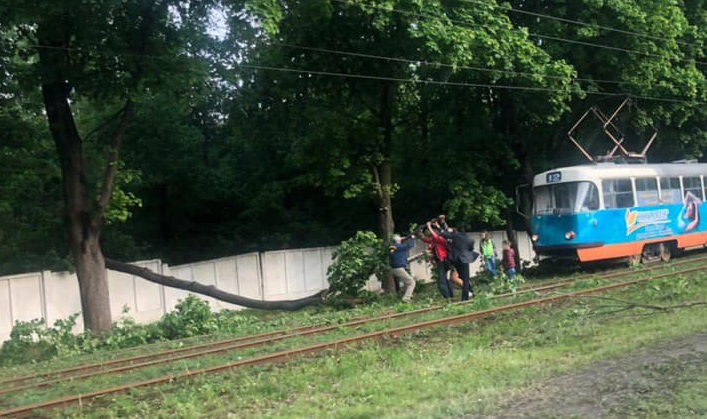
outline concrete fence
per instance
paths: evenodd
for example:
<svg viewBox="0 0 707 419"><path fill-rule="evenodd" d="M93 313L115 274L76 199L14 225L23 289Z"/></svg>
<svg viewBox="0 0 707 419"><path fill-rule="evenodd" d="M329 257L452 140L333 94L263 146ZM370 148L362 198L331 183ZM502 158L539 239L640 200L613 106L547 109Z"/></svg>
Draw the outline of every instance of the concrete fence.
<svg viewBox="0 0 707 419"><path fill-rule="evenodd" d="M336 247L320 247L246 254L171 267L159 260L140 261L135 264L161 274L214 286L227 292L254 299L266 301L298 299L315 293L328 287L326 272L332 261L332 254ZM44 319L50 327L57 320L63 319L81 311L80 297L77 278L74 273L42 271L33 273L0 277L0 342L9 338L14 322ZM155 284L136 276L108 270L108 275L111 309L114 319L119 319L125 309L128 316L143 324L157 321L166 313L172 311L179 300L188 297L188 292ZM421 262L412 262L411 267L414 276L423 282L431 279L431 270L428 264ZM518 236L520 256L524 259L532 259L532 246L526 234L519 231ZM214 310L237 309L242 307L201 296ZM501 242L505 236L503 232L490 232L500 256ZM375 291L380 285L376 278L371 278L366 287ZM412 255L424 252L425 245L418 241ZM472 275L481 267L478 260L470 266ZM84 329L80 315L77 320L76 332Z"/></svg>

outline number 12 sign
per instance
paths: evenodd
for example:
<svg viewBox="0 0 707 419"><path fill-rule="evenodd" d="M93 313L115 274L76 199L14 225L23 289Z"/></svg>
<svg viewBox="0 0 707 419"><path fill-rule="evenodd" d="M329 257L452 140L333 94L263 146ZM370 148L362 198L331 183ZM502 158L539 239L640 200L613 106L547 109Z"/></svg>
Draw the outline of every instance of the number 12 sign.
<svg viewBox="0 0 707 419"><path fill-rule="evenodd" d="M546 178L546 182L549 183L553 183L560 182L562 179L561 172L557 171L553 172L547 173Z"/></svg>

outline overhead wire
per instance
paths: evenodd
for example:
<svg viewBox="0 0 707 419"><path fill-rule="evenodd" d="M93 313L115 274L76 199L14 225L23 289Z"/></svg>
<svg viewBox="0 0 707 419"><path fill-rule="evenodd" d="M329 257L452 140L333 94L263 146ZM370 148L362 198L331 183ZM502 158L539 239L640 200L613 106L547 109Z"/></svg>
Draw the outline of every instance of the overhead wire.
<svg viewBox="0 0 707 419"><path fill-rule="evenodd" d="M704 48L704 46L683 41L669 39L634 31L619 29L608 26L592 23L588 23L576 20L555 16L545 14L507 6L499 5L501 4L486 1L474 0L460 0L463 2L487 5L498 9L507 11L518 14L522 14L549 20L553 20L585 27L589 27L622 34L639 37L647 39L658 40L666 42L676 42L677 44L699 48Z"/></svg>
<svg viewBox="0 0 707 419"><path fill-rule="evenodd" d="M539 87L489 84L479 83L456 82L433 80L400 78L371 75L347 73L342 73L281 67L267 66L251 64L239 64L240 67L255 69L288 72L292 73L309 74L373 80L391 81L398 82L416 84L443 85L459 87L468 87L526 91L565 92L567 90ZM693 101L647 96L637 95L625 92L598 92L584 91L583 93L589 95L612 97L623 97L630 96L637 99L694 105L705 105L707 102Z"/></svg>
<svg viewBox="0 0 707 419"><path fill-rule="evenodd" d="M294 45L283 43L286 47L304 49L342 55L356 56L402 62L449 67L453 67L475 71L481 71L537 77L551 79L563 79L563 76L556 76L521 72L491 68L456 65L394 57L390 57L352 52ZM397 81L406 81L412 83L422 83L440 85L450 85L472 87L480 87L521 90L548 91L554 91L549 88L476 83L453 82L417 79L395 79L371 75L358 75L347 73L326 72L315 70L301 70L283 67L279 67L280 71L307 73L322 75L334 75L343 76L348 75L352 77ZM705 102L648 96L643 96L622 92L601 92L585 91L584 93L591 95L616 96L625 96L630 95L640 99L689 104L701 104ZM345 0L331 0L337 2L357 6L379 9L423 17L439 19L439 16L430 15L360 4ZM580 78L570 78L571 81L577 81L620 84L624 82L613 80L599 80ZM155 55L127 53L114 53L114 55L135 56L150 58L168 58ZM276 67L248 65L240 63L236 65L246 68L257 68L275 71ZM58 47L43 45L36 45L37 48L49 48L69 50L80 50L80 48ZM466 25L484 26L489 27L485 25L451 19L450 22L459 22ZM562 38L558 38L564 41L579 42Z"/></svg>
<svg viewBox="0 0 707 419"><path fill-rule="evenodd" d="M511 32L520 33L534 38L543 39L610 50L640 55L657 58L707 65L707 62L699 61L693 59L675 58L664 55L618 47L595 43L590 42L573 40L566 38L532 32L525 32L519 28L513 28L508 30ZM395 13L407 16L420 17L430 19L440 19L440 16L424 13L415 12L393 8L389 8L376 5L358 3L350 0L330 0L332 1L347 5L364 9L369 9ZM452 18L444 15L444 19L450 22L461 26L497 29L487 24L471 22Z"/></svg>
<svg viewBox="0 0 707 419"><path fill-rule="evenodd" d="M534 38L585 46L614 51L641 55L656 58L666 59L698 64L707 66L707 62L684 58L671 57L661 54L657 54L648 52L596 43L577 40L539 33L531 32L525 32L520 28L514 28L509 30L510 32L521 33ZM392 8L384 7L378 5L357 3L351 0L330 0L330 1L355 7L391 12L408 16L413 16L425 18L440 19L441 16ZM487 24L472 22L452 18L444 15L444 19L452 23L462 26L497 29ZM520 13L525 11L502 6L495 3L489 3L476 0L461 0L467 2L481 4L501 9ZM526 12L543 16L549 19L554 19L574 24L591 26L592 24L572 20L549 15L544 15L533 12ZM10 6L0 5L1 8L30 11L34 9L15 6ZM612 30L618 32L622 30L602 26L601 29ZM52 15L63 15L67 12L51 12ZM633 33L637 36L642 35L647 37L648 35L637 33ZM689 45L698 46L693 44Z"/></svg>
<svg viewBox="0 0 707 419"><path fill-rule="evenodd" d="M371 54L306 46L281 42L273 44L295 49L334 54L398 62L419 65L424 65L475 71L483 72L498 73L531 77L537 77L545 79L551 79L566 80L568 77L548 75L537 73L498 69L491 67L485 67L462 65L444 63L419 59L412 59ZM572 77L571 81L591 82L613 84L621 84L626 82L615 80L592 79Z"/></svg>
<svg viewBox="0 0 707 419"><path fill-rule="evenodd" d="M362 74L333 72L316 70L300 69L252 64L236 63L236 67L273 71L304 74L373 80L401 82L415 84L440 85L445 86L468 87L498 89L522 91L567 92L568 89L557 89L541 87L507 85L478 83L443 81L437 80L401 78ZM631 96L639 99L693 105L703 105L707 103L693 100L687 100L648 96L641 96L626 92L605 92L583 91L583 94L610 97L620 97ZM123 53L107 53L103 51L97 53L115 56L128 56L155 59L170 60L174 57L149 54ZM81 50L81 48L40 45L34 45L35 48L44 48L62 50Z"/></svg>
<svg viewBox="0 0 707 419"><path fill-rule="evenodd" d="M698 64L707 66L707 62L684 58L671 57L661 54L657 54L648 52L596 43L576 40L550 35L532 32L524 32L519 28L515 28L508 31L513 32L522 33L530 37L591 47L614 51L641 55L656 58L680 61ZM330 1L356 7L372 9L412 16L439 19L440 16L403 10L392 8L382 7L377 5L356 3L350 0L332 0ZM533 12L529 12L484 2L473 0L462 0L467 2L488 5L488 6L519 13L523 12L544 17L550 19L554 19L568 23L592 26L586 23L549 15L545 15ZM489 25L481 23L470 22L445 16L445 19L452 23L464 26L471 26L495 29ZM0 8L5 8L21 10L29 10L31 9L12 6L8 6L0 5ZM621 30L597 25L603 29L621 32ZM648 35L627 31L623 31L639 36L643 36L648 37ZM60 15L63 13L52 13L56 15ZM654 37L658 39L663 39L665 38Z"/></svg>

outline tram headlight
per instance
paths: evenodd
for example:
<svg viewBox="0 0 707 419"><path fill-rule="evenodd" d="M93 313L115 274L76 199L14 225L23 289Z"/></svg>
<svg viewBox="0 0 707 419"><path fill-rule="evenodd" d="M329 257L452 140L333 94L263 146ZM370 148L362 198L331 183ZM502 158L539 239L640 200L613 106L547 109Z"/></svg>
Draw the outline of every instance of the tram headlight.
<svg viewBox="0 0 707 419"><path fill-rule="evenodd" d="M531 237L531 239L533 242L537 242L539 240L539 236L537 234L533 234Z"/></svg>
<svg viewBox="0 0 707 419"><path fill-rule="evenodd" d="M575 238L576 237L576 233L572 231L569 231L565 233L565 239L567 240L571 240Z"/></svg>

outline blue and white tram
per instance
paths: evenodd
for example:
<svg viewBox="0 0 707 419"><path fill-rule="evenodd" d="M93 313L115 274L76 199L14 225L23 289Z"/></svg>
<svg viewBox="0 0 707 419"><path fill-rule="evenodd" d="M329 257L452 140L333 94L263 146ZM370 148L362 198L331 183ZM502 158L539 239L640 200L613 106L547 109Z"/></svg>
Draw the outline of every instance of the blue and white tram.
<svg viewBox="0 0 707 419"><path fill-rule="evenodd" d="M645 261L661 258L666 261L675 250L707 245L707 210L703 204L707 196L707 163L678 163L660 164L626 164L606 163L560 168L536 175L533 182L534 198L531 224L534 247L538 255L568 257L584 262L627 257Z"/></svg>

